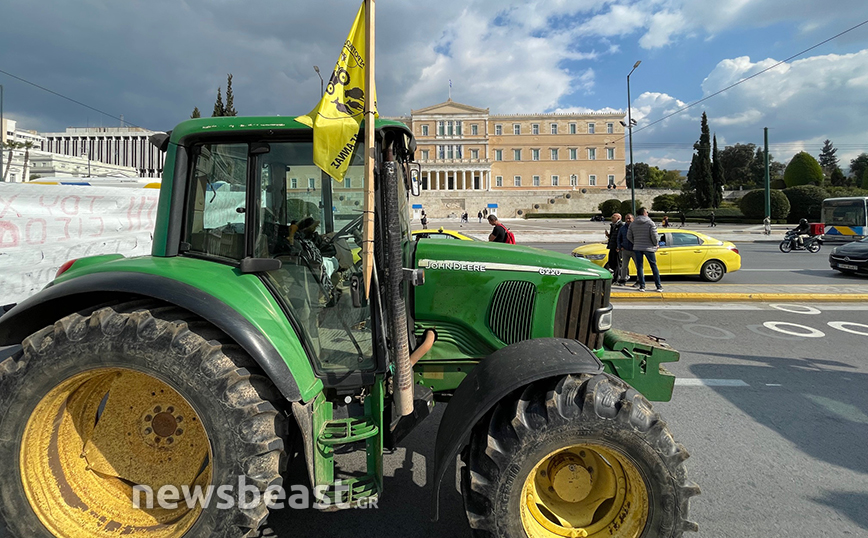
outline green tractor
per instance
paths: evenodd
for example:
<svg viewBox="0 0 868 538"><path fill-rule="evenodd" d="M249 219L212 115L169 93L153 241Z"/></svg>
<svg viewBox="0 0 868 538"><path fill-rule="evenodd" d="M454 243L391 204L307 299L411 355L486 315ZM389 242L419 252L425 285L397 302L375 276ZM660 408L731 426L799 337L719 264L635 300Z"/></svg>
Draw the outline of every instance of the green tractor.
<svg viewBox="0 0 868 538"><path fill-rule="evenodd" d="M192 119L151 140L167 153L151 257L108 255L72 260L61 267L53 283L0 316L0 345L21 345L0 367L0 530L17 537L234 537L259 535L268 515L268 493L280 488L288 466L304 466L320 509L362 506L383 494L383 450L397 445L438 403L445 404L435 444L431 503L436 518L440 485L451 463L456 463L469 524L476 537L675 537L697 526L687 519L690 497L699 493L682 466L688 455L649 402L670 400L675 380L660 364L679 360L677 352L654 338L611 329L610 274L585 260L517 245L411 239L408 195L418 193L414 137L403 123L376 122L374 272L366 295L360 262L363 150L355 151L345 182L330 181L312 163L312 129L281 116ZM362 470L346 464L354 451L365 451Z"/></svg>

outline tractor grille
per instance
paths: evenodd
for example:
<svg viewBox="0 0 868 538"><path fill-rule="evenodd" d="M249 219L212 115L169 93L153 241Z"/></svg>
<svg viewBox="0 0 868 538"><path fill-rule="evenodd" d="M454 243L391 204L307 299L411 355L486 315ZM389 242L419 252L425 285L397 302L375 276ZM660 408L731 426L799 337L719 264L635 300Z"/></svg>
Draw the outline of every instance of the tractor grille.
<svg viewBox="0 0 868 538"><path fill-rule="evenodd" d="M594 325L594 311L609 305L611 280L596 279L592 280L575 281L563 286L559 296L556 311L554 336L578 340L593 350L602 347L603 333L596 333Z"/></svg>
<svg viewBox="0 0 868 538"><path fill-rule="evenodd" d="M498 285L493 295L489 317L489 325L496 336L506 344L510 344L529 339L531 335L534 302L536 294L536 287L533 283L524 281L505 281Z"/></svg>

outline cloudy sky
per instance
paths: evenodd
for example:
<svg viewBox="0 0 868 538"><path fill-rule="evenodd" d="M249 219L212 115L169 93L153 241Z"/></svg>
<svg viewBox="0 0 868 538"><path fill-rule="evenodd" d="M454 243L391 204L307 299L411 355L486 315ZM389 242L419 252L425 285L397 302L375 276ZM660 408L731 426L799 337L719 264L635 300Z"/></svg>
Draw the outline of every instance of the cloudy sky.
<svg viewBox="0 0 868 538"><path fill-rule="evenodd" d="M638 125L634 135L634 159L667 168L686 169L704 110L721 147L736 143L762 143L762 127L769 127L772 155L783 162L802 149L816 155L826 137L834 141L845 164L868 146L868 23L669 119L654 123L674 111L821 42L868 19L867 0L725 0L556 0L529 2L502 0L377 0L377 86L381 115L394 116L447 100L451 78L453 100L500 113L627 110L626 76L637 59L643 62L631 77L632 107ZM189 116L195 106L209 116L220 85L225 92L226 74L232 72L235 105L240 114L295 115L308 112L317 100L321 84L312 66L330 71L360 3L356 0L123 0L50 0L46 3L0 0L0 69L143 127L164 131ZM119 122L0 73L5 92L5 115L19 121L19 127L47 131L87 125L116 126Z"/></svg>

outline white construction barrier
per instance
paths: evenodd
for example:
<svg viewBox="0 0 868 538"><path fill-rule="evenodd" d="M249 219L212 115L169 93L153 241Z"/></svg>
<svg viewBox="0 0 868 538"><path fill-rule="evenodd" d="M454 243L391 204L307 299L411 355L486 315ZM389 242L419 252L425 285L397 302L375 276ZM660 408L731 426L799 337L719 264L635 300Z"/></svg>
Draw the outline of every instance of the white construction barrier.
<svg viewBox="0 0 868 538"><path fill-rule="evenodd" d="M128 256L147 255L151 250L159 193L157 189L138 188L0 183L0 305L19 302L38 291L53 279L59 267L68 260L102 254L118 253Z"/></svg>

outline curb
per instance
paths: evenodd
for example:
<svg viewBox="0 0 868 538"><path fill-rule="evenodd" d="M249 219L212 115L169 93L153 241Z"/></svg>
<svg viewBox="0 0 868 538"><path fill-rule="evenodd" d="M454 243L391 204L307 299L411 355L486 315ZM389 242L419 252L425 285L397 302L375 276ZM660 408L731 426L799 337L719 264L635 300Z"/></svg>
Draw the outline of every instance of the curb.
<svg viewBox="0 0 868 538"><path fill-rule="evenodd" d="M650 292L646 293L632 292L625 293L621 292L611 293L611 300L619 302L623 301L658 302L665 301L688 302L756 302L792 301L807 302L863 302L868 301L868 293L828 294L788 293L689 293L685 292L663 293Z"/></svg>

